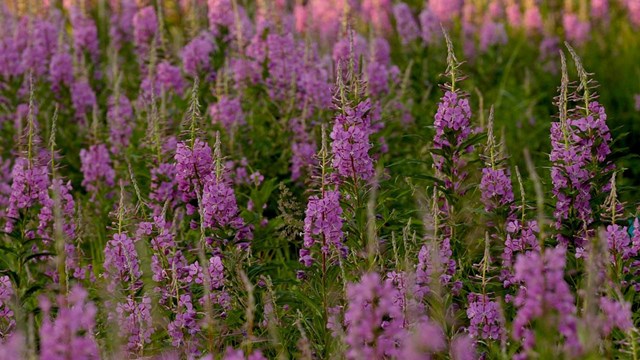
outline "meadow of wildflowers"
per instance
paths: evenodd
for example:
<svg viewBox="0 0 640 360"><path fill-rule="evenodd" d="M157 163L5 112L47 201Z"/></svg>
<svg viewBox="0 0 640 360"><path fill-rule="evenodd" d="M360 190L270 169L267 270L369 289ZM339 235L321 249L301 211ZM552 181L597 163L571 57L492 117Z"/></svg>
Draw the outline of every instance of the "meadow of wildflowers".
<svg viewBox="0 0 640 360"><path fill-rule="evenodd" d="M640 0L5 0L0 7L0 360L167 359L640 359L640 159Z"/></svg>

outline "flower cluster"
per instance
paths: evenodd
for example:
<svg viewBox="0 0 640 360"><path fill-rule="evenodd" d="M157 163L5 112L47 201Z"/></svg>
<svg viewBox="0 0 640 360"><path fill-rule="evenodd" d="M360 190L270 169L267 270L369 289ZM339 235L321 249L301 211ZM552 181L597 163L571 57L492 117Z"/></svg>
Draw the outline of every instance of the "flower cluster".
<svg viewBox="0 0 640 360"><path fill-rule="evenodd" d="M372 146L368 139L371 132L371 119L370 115L371 107L371 102L367 100L357 105L355 108L346 108L343 113L337 116L330 136L332 140L331 144L331 148L333 156L332 166L343 179L351 179L354 181L372 179L374 172L373 161L368 152Z"/></svg>
<svg viewBox="0 0 640 360"><path fill-rule="evenodd" d="M489 300L489 296L485 295L472 293L468 295L468 306L466 313L470 321L470 325L468 329L470 335L475 338L498 340L503 336L504 328L500 307L497 302Z"/></svg>
<svg viewBox="0 0 640 360"><path fill-rule="evenodd" d="M106 145L102 144L89 146L89 149L83 149L80 151L81 169L83 176L82 185L91 193L95 194L101 186L112 187L115 185L115 172L113 168L110 155Z"/></svg>
<svg viewBox="0 0 640 360"><path fill-rule="evenodd" d="M513 336L517 339L521 339L524 349L528 351L535 343L535 334L529 329L529 324L536 320L543 321L552 321L564 338L567 351L572 353L579 352L581 347L577 334L576 306L569 285L564 279L564 270L566 261L565 248L560 247L556 248L547 248L544 253L532 252L518 256L515 267L515 279L523 283L514 301L518 311L513 322Z"/></svg>
<svg viewBox="0 0 640 360"><path fill-rule="evenodd" d="M433 156L436 169L443 174L446 188L456 191L461 191L462 182L467 176L463 169L465 162L463 155L471 151L471 148L460 149L460 147L469 137L473 131L470 121L471 113L468 99L455 92L447 91L441 99L439 103L434 123L435 133L433 143L434 148L447 155L441 155L437 154ZM449 166L445 158L452 163Z"/></svg>
<svg viewBox="0 0 640 360"><path fill-rule="evenodd" d="M362 276L360 283L352 283L347 286L347 298L349 304L345 312L344 319L346 330L345 342L349 346L345 356L351 359L374 358L382 358L390 356L397 356L399 350L397 345L404 335L401 309L394 301L395 290L391 284L382 280L378 274L370 273Z"/></svg>
<svg viewBox="0 0 640 360"><path fill-rule="evenodd" d="M300 251L300 262L307 266L311 266L313 262L311 251L312 246L317 243L321 243L321 252L326 255L330 253L330 248L333 247L342 255L346 254L347 249L343 242L344 235L342 229L343 224L342 213L342 209L340 205L340 192L335 190L325 191L322 197L314 196L310 197L305 214L304 227L304 246Z"/></svg>
<svg viewBox="0 0 640 360"><path fill-rule="evenodd" d="M43 321L39 333L40 339L41 359L100 359L99 350L94 334L96 325L95 320L97 312L96 306L88 300L88 292L80 286L74 286L66 297L59 296L57 301L58 309L56 317L52 320L51 311L52 305L48 299L42 297L40 304L43 314Z"/></svg>

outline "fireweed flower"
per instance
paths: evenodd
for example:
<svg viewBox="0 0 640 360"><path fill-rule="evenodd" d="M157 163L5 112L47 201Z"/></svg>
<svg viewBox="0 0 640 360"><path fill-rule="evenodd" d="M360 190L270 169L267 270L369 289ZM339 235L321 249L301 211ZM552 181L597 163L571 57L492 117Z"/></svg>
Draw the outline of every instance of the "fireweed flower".
<svg viewBox="0 0 640 360"><path fill-rule="evenodd" d="M2 159L0 156L0 219L6 219L6 211L9 205L9 199L11 194L12 172L11 159Z"/></svg>
<svg viewBox="0 0 640 360"><path fill-rule="evenodd" d="M0 74L5 78L21 75L23 71L21 63L19 45L13 36L6 36L0 40Z"/></svg>
<svg viewBox="0 0 640 360"><path fill-rule="evenodd" d="M213 161L211 149L208 144L196 138L192 149L185 142L178 142L175 155L176 167L176 173L175 177L177 185L182 197L182 201L186 203L197 198L196 192L201 192L204 179L213 171Z"/></svg>
<svg viewBox="0 0 640 360"><path fill-rule="evenodd" d="M132 128L131 124L133 119L133 110L130 101L126 96L121 94L116 102L115 96L111 96L108 101L107 119L109 123L109 128L111 147L111 151L114 153L118 153L121 149L125 148L129 145L129 141L132 134Z"/></svg>
<svg viewBox="0 0 640 360"><path fill-rule="evenodd" d="M186 86L185 80L183 78L179 67L172 65L166 60L159 63L156 69L156 78L157 86L161 88L159 90L167 92L172 91L181 96Z"/></svg>
<svg viewBox="0 0 640 360"><path fill-rule="evenodd" d="M218 96L218 101L210 106L209 112L213 123L222 125L226 130L230 134L246 123L239 98L235 98L225 95Z"/></svg>
<svg viewBox="0 0 640 360"><path fill-rule="evenodd" d="M513 267L517 254L524 254L530 251L537 252L541 251L537 235L539 229L536 220L530 220L524 223L520 220L510 219L506 225L506 235L503 253L501 254L502 268L500 278L505 288L517 284L514 273Z"/></svg>
<svg viewBox="0 0 640 360"><path fill-rule="evenodd" d="M211 31L214 36L218 36L221 32L222 28L231 29L235 24L235 17L231 14L233 14L233 9L231 0L208 0L208 12L209 24Z"/></svg>
<svg viewBox="0 0 640 360"><path fill-rule="evenodd" d="M636 1L628 0L625 3L631 22L637 27L640 27L640 3Z"/></svg>
<svg viewBox="0 0 640 360"><path fill-rule="evenodd" d="M76 112L76 117L81 118L92 112L97 103L96 96L94 92L89 83L85 80L76 80L76 82L72 85L71 90L71 95L73 106Z"/></svg>
<svg viewBox="0 0 640 360"><path fill-rule="evenodd" d="M569 285L564 279L564 270L566 261L565 254L566 250L561 247L545 249L544 253L531 252L518 256L515 266L515 278L523 283L517 294L514 303L518 310L513 322L513 338L522 339L524 351L531 349L535 342L534 334L529 325L537 319L556 326L558 331L565 339L566 350L575 353L580 351L581 347L577 333L576 306Z"/></svg>
<svg viewBox="0 0 640 360"><path fill-rule="evenodd" d="M127 343L127 350L132 353L139 353L146 343L150 343L152 335L154 331L151 313L151 299L146 295L142 297L141 301L128 297L124 303L118 303L115 310L120 333L126 335Z"/></svg>
<svg viewBox="0 0 640 360"><path fill-rule="evenodd" d="M401 308L394 302L396 289L388 282L383 281L377 273L368 273L362 276L360 282L347 285L347 298L348 304L344 317L346 332L345 341L348 347L346 354L348 359L380 358L397 356L399 352L397 345L407 334L403 326Z"/></svg>
<svg viewBox="0 0 640 360"><path fill-rule="evenodd" d="M436 247L432 244L426 244L421 247L418 256L418 263L416 269L416 277L414 295L419 299L425 298L430 293L430 285L434 277L439 276L439 280L442 285L451 285L454 293L458 292L463 284L458 281L451 283L456 271L456 260L451 257L453 255L450 243L450 238L446 237Z"/></svg>
<svg viewBox="0 0 640 360"><path fill-rule="evenodd" d="M170 208L175 208L180 200L181 197L177 188L176 175L176 164L172 163L163 163L151 170L151 179L149 199L153 202L151 205L156 216L157 216L161 213L165 203L169 201Z"/></svg>
<svg viewBox="0 0 640 360"><path fill-rule="evenodd" d="M150 44L154 39L158 31L158 21L156 13L153 6L147 6L140 9L134 16L132 21L133 27L133 36L135 44L139 52L145 59L150 48Z"/></svg>
<svg viewBox="0 0 640 360"><path fill-rule="evenodd" d="M342 213L342 209L340 205L340 193L336 190L325 191L322 197L314 196L310 197L305 213L304 228L304 238L303 249L300 250L300 262L307 266L311 266L314 262L311 251L315 243L319 243L321 247L321 252L326 255L330 253L330 247L333 246L342 256L346 255L347 249L343 242L344 235L342 229L343 224Z"/></svg>
<svg viewBox="0 0 640 360"><path fill-rule="evenodd" d="M184 78L182 76L180 68L171 64L166 60L159 63L155 69L155 73L147 73L147 76L141 81L140 86L139 101L150 103L152 99L152 94L156 99L160 98L163 93L172 95L173 94L182 95L186 85Z"/></svg>
<svg viewBox="0 0 640 360"><path fill-rule="evenodd" d="M124 43L133 40L133 19L136 14L138 9L136 3L125 0L112 0L110 3L112 8L110 20L109 35L110 45L117 49L120 49Z"/></svg>
<svg viewBox="0 0 640 360"><path fill-rule="evenodd" d="M19 219L21 211L27 211L33 208L41 207L49 203L50 199L48 190L50 183L47 166L42 166L30 163L26 158L18 158L12 171L12 178L11 193L9 199L9 205L6 211L6 217L5 232L13 232L15 221Z"/></svg>
<svg viewBox="0 0 640 360"><path fill-rule="evenodd" d="M411 327L411 331L408 338L403 339L401 352L398 358L409 360L418 360L429 359L430 355L439 353L445 350L447 345L444 332L437 324L424 317Z"/></svg>
<svg viewBox="0 0 640 360"><path fill-rule="evenodd" d="M372 24L375 29L380 32L388 32L391 28L390 21L388 15L391 9L391 0L363 0L360 9L363 17Z"/></svg>
<svg viewBox="0 0 640 360"><path fill-rule="evenodd" d="M295 181L299 179L303 173L311 174L317 162L314 156L317 148L316 143L310 134L306 131L303 119L299 118L292 118L289 123L290 128L293 133L293 140L291 146L292 154L290 171L291 169L291 179Z"/></svg>
<svg viewBox="0 0 640 360"><path fill-rule="evenodd" d="M477 359L477 356L473 339L466 335L458 335L452 340L450 348L450 355L452 360L473 360Z"/></svg>
<svg viewBox="0 0 640 360"><path fill-rule="evenodd" d="M604 336L608 336L615 327L623 331L627 331L633 327L631 304L624 301L618 301L605 297L601 297L599 303L600 308L603 316L602 331Z"/></svg>
<svg viewBox="0 0 640 360"><path fill-rule="evenodd" d="M277 100L285 100L291 93L290 89L294 87L298 82L299 76L305 72L303 70L304 66L305 52L303 43L295 39L292 32L283 34L271 34L267 35L265 45L268 76L266 83L271 97Z"/></svg>
<svg viewBox="0 0 640 360"><path fill-rule="evenodd" d="M594 101L589 104L589 114L584 117L573 119L567 119L565 125L561 122L553 122L551 128L551 136L552 150L549 156L552 162L551 177L554 188L553 193L557 200L554 214L557 220L556 227L561 230L567 220L572 216L580 220L584 225L582 229L578 229L577 235L574 239L576 246L582 247L585 241L584 227L588 229L593 220L593 214L591 204L592 194L607 189L599 188L594 188L593 179L600 174L590 169L596 168L600 171L609 171L612 165L605 162L606 158L610 153L609 143L612 139L606 121L607 117L604 108L598 103ZM569 242L571 239L560 233L557 238L564 243Z"/></svg>
<svg viewBox="0 0 640 360"><path fill-rule="evenodd" d="M108 187L114 186L115 182L115 172L112 167L112 164L109 152L107 148L104 144L97 144L89 147L89 149L84 149L80 150L81 169L83 176L82 184L88 192L95 194L101 185Z"/></svg>
<svg viewBox="0 0 640 360"><path fill-rule="evenodd" d="M15 315L11 308L10 303L14 294L13 288L9 276L1 276L0 279L0 335L4 339L12 335L15 327Z"/></svg>
<svg viewBox="0 0 640 360"><path fill-rule="evenodd" d="M229 34L226 40L242 38L246 40L250 38L253 31L251 20L248 17L244 8L239 5L233 6L231 0L208 0L208 17L211 34L215 37L221 36L223 29L227 29Z"/></svg>
<svg viewBox="0 0 640 360"><path fill-rule="evenodd" d="M103 275L108 282L107 290L113 292L120 286L125 289L135 292L142 286L141 279L142 273L140 269L138 257L134 242L126 233L116 233L106 244L104 252L105 257L104 264L105 271Z"/></svg>
<svg viewBox="0 0 640 360"><path fill-rule="evenodd" d="M460 149L459 147L473 132L470 121L471 113L468 99L455 92L450 91L446 91L439 104L434 123L435 131L434 142L434 149L443 150L448 153L451 161L451 168L445 167L445 160L442 155L433 154L434 162L436 169L444 175L445 187L452 190L459 192L463 181L467 175L462 169L466 163L462 156L472 151L472 148Z"/></svg>
<svg viewBox="0 0 640 360"><path fill-rule="evenodd" d="M40 330L40 358L45 359L100 359L98 346L94 334L96 325L95 320L97 309L95 305L89 301L87 291L76 284L65 298L61 294L58 298L58 309L56 318L52 319L50 310L51 305L48 299L42 297L40 304L43 314L43 320Z"/></svg>
<svg viewBox="0 0 640 360"><path fill-rule="evenodd" d="M173 346L185 347L187 352L192 354L198 352L197 347L198 344L196 336L200 330L199 320L196 310L193 306L192 299L189 294L182 294L178 300L178 308L174 320L169 323L168 328L168 332L171 338Z"/></svg>
<svg viewBox="0 0 640 360"><path fill-rule="evenodd" d="M422 39L425 44L430 44L434 42L441 34L440 23L436 17L429 9L428 4L421 12L419 15L419 19L421 30L420 35Z"/></svg>
<svg viewBox="0 0 640 360"><path fill-rule="evenodd" d="M529 34L534 34L542 32L542 19L539 8L534 1L529 1L531 2L527 2L527 6L524 14L523 25L525 29Z"/></svg>
<svg viewBox="0 0 640 360"><path fill-rule="evenodd" d="M337 67L339 63L345 73L349 68L350 62L353 61L354 71L357 72L359 68L360 59L368 53L366 40L359 34L352 30L351 30L348 35L340 39L333 47L332 54L332 58Z"/></svg>
<svg viewBox="0 0 640 360"><path fill-rule="evenodd" d="M54 179L51 184L50 188L51 194L48 198L43 199L42 206L39 216L38 235L44 239L50 240L49 226L53 225L54 217L54 207L59 206L63 222L62 229L67 238L71 239L75 238L75 230L76 228L74 220L75 212L75 202L71 193L72 191L71 182L64 183L62 179ZM58 203L53 202L54 196L58 198Z"/></svg>
<svg viewBox="0 0 640 360"><path fill-rule="evenodd" d="M468 295L468 305L466 313L470 321L470 325L468 331L471 337L478 338L496 340L500 339L504 334L504 325L501 316L501 312L499 304L495 301L491 301L487 295L472 293Z"/></svg>
<svg viewBox="0 0 640 360"><path fill-rule="evenodd" d="M591 2L591 15L594 19L607 20L609 16L609 0L594 0L592 1Z"/></svg>
<svg viewBox="0 0 640 360"><path fill-rule="evenodd" d="M450 21L461 13L463 5L463 0L430 0L428 5L431 12L435 15L439 22L446 23Z"/></svg>
<svg viewBox="0 0 640 360"><path fill-rule="evenodd" d="M623 257L627 259L635 257L637 254L637 250L633 245L632 240L629 236L628 229L626 226L622 226L615 224L606 226L605 236L612 264L615 266Z"/></svg>
<svg viewBox="0 0 640 360"><path fill-rule="evenodd" d="M202 32L188 43L181 51L181 58L184 72L193 77L197 76L199 73L211 71L211 55L215 49L215 45L214 40L210 33L206 32Z"/></svg>
<svg viewBox="0 0 640 360"><path fill-rule="evenodd" d="M58 28L55 24L50 21L43 19L34 19L28 20L25 16L24 21L26 22L31 21L31 24L20 24L31 30L26 35L26 46L21 54L22 58L22 68L26 71L32 71L34 75L39 76L43 75L47 72L49 60L57 48Z"/></svg>
<svg viewBox="0 0 640 360"><path fill-rule="evenodd" d="M480 42L479 46L481 51L483 52L487 51L489 47L496 45L502 45L506 44L507 40L507 35L505 30L503 24L493 21L489 16L485 16L482 26L480 29Z"/></svg>
<svg viewBox="0 0 640 360"><path fill-rule="evenodd" d="M568 41L577 45L581 45L589 39L591 29L589 21L584 21L580 19L578 15L572 12L565 12L563 15L562 22L565 33L565 37Z"/></svg>
<svg viewBox="0 0 640 360"><path fill-rule="evenodd" d="M330 137L332 139L331 146L331 151L333 156L332 165L335 170L343 179L351 179L354 181L371 179L374 173L373 161L368 153L372 146L369 141L369 136L371 133L371 104L370 99L360 103L354 108L346 107L343 112L336 117Z"/></svg>
<svg viewBox="0 0 640 360"><path fill-rule="evenodd" d="M73 73L73 57L66 51L60 50L53 55L49 64L49 77L53 91L58 91L62 85L69 87L73 84L74 80Z"/></svg>
<svg viewBox="0 0 640 360"><path fill-rule="evenodd" d="M244 221L240 216L235 195L231 186L221 179L216 178L215 174L211 174L204 179L204 186L202 194L201 204L203 217L202 221L205 227L210 228L218 228L231 227L237 230L242 230L245 226ZM244 231L239 231L236 235L241 240L251 234Z"/></svg>
<svg viewBox="0 0 640 360"><path fill-rule="evenodd" d="M482 175L480 184L481 200L485 206L485 210L488 212L492 211L497 208L505 207L514 201L514 196L509 172L507 169L486 167L482 169Z"/></svg>
<svg viewBox="0 0 640 360"><path fill-rule="evenodd" d="M519 1L515 0L509 0L506 10L507 20L509 24L512 28L517 28L521 26L522 20L522 15L520 7Z"/></svg>
<svg viewBox="0 0 640 360"><path fill-rule="evenodd" d="M393 13L395 18L396 26L397 31L401 39L403 45L407 45L417 39L420 34L420 30L411 10L407 4L403 2L400 2L393 6Z"/></svg>
<svg viewBox="0 0 640 360"><path fill-rule="evenodd" d="M97 61L99 54L99 47L97 27L94 21L83 14L79 8L73 7L70 11L70 19L73 30L74 47L79 54L86 51L90 56L92 60Z"/></svg>

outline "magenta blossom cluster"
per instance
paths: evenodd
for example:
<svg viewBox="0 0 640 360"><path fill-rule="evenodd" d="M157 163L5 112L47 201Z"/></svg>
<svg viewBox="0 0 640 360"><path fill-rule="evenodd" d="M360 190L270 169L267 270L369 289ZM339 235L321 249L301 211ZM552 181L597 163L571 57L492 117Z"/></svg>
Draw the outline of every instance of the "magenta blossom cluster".
<svg viewBox="0 0 640 360"><path fill-rule="evenodd" d="M251 239L251 231L246 227L243 219L241 218L234 192L230 185L222 179L217 178L214 174L210 174L205 179L201 202L202 212L203 217L202 221L205 227L212 228L221 228L230 227L236 230L236 239Z"/></svg>
<svg viewBox="0 0 640 360"><path fill-rule="evenodd" d="M459 192L462 182L467 176L463 169L466 162L463 157L464 154L470 152L472 148L461 149L459 148L469 137L473 132L470 120L471 112L468 99L455 92L447 91L442 98L439 104L434 123L435 133L433 143L434 148L442 151L448 154L448 159L452 165L447 165L443 156L438 154L433 154L434 161L436 169L445 176L444 180L446 188Z"/></svg>
<svg viewBox="0 0 640 360"><path fill-rule="evenodd" d="M294 118L290 120L289 125L293 134L293 140L291 144L292 155L291 158L291 177L294 181L299 179L303 173L311 174L313 170L313 166L317 163L315 157L317 145L310 133L306 130L304 121L300 118Z"/></svg>
<svg viewBox="0 0 640 360"><path fill-rule="evenodd" d="M151 6L147 6L140 9L134 16L132 20L133 30L133 39L138 51L142 58L146 58L151 44L155 38L158 31L158 21L155 9Z"/></svg>
<svg viewBox="0 0 640 360"><path fill-rule="evenodd" d="M485 207L485 210L489 212L497 208L502 208L510 204L514 201L514 196L509 171L505 168L482 168L482 175L480 183L481 199Z"/></svg>
<svg viewBox="0 0 640 360"><path fill-rule="evenodd" d="M42 298L40 304L43 314L43 321L39 331L40 340L41 358L50 360L75 359L100 359L100 354L96 340L94 336L96 329L96 324L95 320L97 312L96 306L88 300L88 292L77 284L72 288L67 296L60 295L57 301L58 309L56 317L52 319L51 309L52 305L47 298Z"/></svg>
<svg viewBox="0 0 640 360"><path fill-rule="evenodd" d="M197 193L201 192L204 180L213 171L213 161L211 149L207 143L199 139L195 139L192 147L184 142L178 142L175 155L176 167L176 171L175 178L177 183L178 189L181 193L182 201L186 203L197 198Z"/></svg>
<svg viewBox="0 0 640 360"><path fill-rule="evenodd" d="M608 336L615 327L623 331L627 331L633 328L633 324L631 308L631 304L624 301L619 301L606 297L601 297L599 303L600 310L602 311L603 316L602 331L604 336Z"/></svg>
<svg viewBox="0 0 640 360"><path fill-rule="evenodd" d="M6 218L5 231L9 232L13 231L15 222L20 218L21 211L26 211L38 206L42 206L49 203L50 199L48 189L50 184L47 166L42 166L36 165L24 158L18 158L12 171L12 178L11 193L9 199L9 205L5 212Z"/></svg>
<svg viewBox="0 0 640 360"><path fill-rule="evenodd" d="M491 301L487 295L472 293L468 295L468 306L466 313L470 321L470 325L468 331L471 337L485 339L498 340L502 338L504 334L504 326L500 306L496 301Z"/></svg>
<svg viewBox="0 0 640 360"><path fill-rule="evenodd" d="M311 250L316 243L320 243L322 253L326 255L330 253L331 246L342 255L346 255L347 249L343 242L344 235L342 228L343 224L342 213L343 211L340 204L340 192L336 190L325 191L322 197L310 196L305 214L304 227L304 246L300 251L300 262L307 266L313 265L313 259Z"/></svg>
<svg viewBox="0 0 640 360"><path fill-rule="evenodd" d="M393 12L397 26L397 31L402 41L403 45L407 45L417 39L420 35L420 29L408 5L404 2L400 2L393 6Z"/></svg>
<svg viewBox="0 0 640 360"><path fill-rule="evenodd" d="M458 293L462 287L462 283L458 281L451 283L456 271L456 260L451 256L453 255L450 242L450 238L447 237L438 244L431 243L423 245L420 250L418 256L418 263L416 269L416 277L414 293L417 298L422 299L429 295L430 291L430 285L434 279L439 278L441 285L451 285L454 293Z"/></svg>
<svg viewBox="0 0 640 360"><path fill-rule="evenodd" d="M564 338L566 350L570 353L577 353L581 351L581 347L577 332L577 313L574 296L571 292L569 285L564 279L564 272L566 260L566 250L560 246L556 248L547 248L544 253L532 252L520 255L516 260L515 269L515 278L522 283L514 302L518 310L513 322L513 335L515 339L521 339L524 351L531 349L535 343L535 335L529 325L536 320L548 322L552 321Z"/></svg>
<svg viewBox="0 0 640 360"><path fill-rule="evenodd" d="M134 242L126 233L116 233L107 243L104 251L105 255L103 276L108 282L107 288L110 292L114 292L118 287L135 292L142 286L141 279L142 274L137 253Z"/></svg>
<svg viewBox="0 0 640 360"><path fill-rule="evenodd" d="M11 304L14 293L12 284L8 276L5 275L0 277L0 336L4 339L8 338L14 331L16 323L15 322L15 314L11 308Z"/></svg>
<svg viewBox="0 0 640 360"><path fill-rule="evenodd" d="M561 231L565 223L573 219L579 220L582 224L573 235L559 234L558 240L565 243L573 242L579 249L585 244L590 226L593 221L593 213L591 201L594 192L606 191L607 183L597 184L593 182L596 177L601 176L600 171L612 171L612 165L608 164L606 160L611 151L609 147L611 136L606 121L607 117L604 108L598 103L594 101L589 104L588 115L582 117L567 119L565 123L561 122L553 122L551 128L551 138L552 150L549 157L552 162L551 175L553 186L553 194L557 200L554 215L557 219L556 228Z"/></svg>
<svg viewBox="0 0 640 360"><path fill-rule="evenodd" d="M509 287L517 283L514 275L514 271L513 267L518 254L524 254L530 251L540 252L540 245L537 236L539 230L537 221L533 220L526 221L523 225L522 220L509 220L506 225L506 237L503 252L501 256L502 262L502 268L500 278L504 287Z"/></svg>
<svg viewBox="0 0 640 360"><path fill-rule="evenodd" d="M127 339L127 349L131 354L140 353L143 349L145 344L149 343L154 330L153 321L151 314L151 298L145 295L140 301L132 297L127 297L125 302L117 304L115 311L120 334L124 335L123 337Z"/></svg>
<svg viewBox="0 0 640 360"><path fill-rule="evenodd" d="M359 283L348 284L347 289L348 306L345 312L344 319L346 330L345 341L348 347L346 355L350 359L381 358L397 356L399 351L398 344L405 334L403 327L402 314L401 308L394 301L396 289L389 282L383 281L377 273L364 274Z"/></svg>
<svg viewBox="0 0 640 360"><path fill-rule="evenodd" d="M129 143L132 133L133 109L131 103L127 97L121 94L117 100L113 96L109 98L108 103L107 118L109 122L109 127L111 150L114 154L127 147Z"/></svg>
<svg viewBox="0 0 640 360"><path fill-rule="evenodd" d="M333 129L330 135L332 140L331 147L333 157L332 164L338 175L344 179L351 179L354 181L371 179L374 174L373 160L368 153L372 146L369 140L369 136L371 133L371 119L370 115L371 107L370 99L360 103L354 108L346 107L344 111L335 118Z"/></svg>
<svg viewBox="0 0 640 360"><path fill-rule="evenodd" d="M183 68L186 74L195 77L202 73L211 71L211 55L215 49L215 43L210 33L206 32L203 32L194 38L182 49L181 54Z"/></svg>
<svg viewBox="0 0 640 360"><path fill-rule="evenodd" d="M106 187L109 188L115 186L115 172L112 166L112 162L109 152L105 144L97 144L89 147L89 149L83 149L80 151L81 169L83 175L82 186L95 196L98 189Z"/></svg>
<svg viewBox="0 0 640 360"><path fill-rule="evenodd" d="M240 99L224 95L220 95L216 103L210 106L209 111L213 123L222 125L226 131L230 134L238 130L238 128L246 123L244 114L241 106Z"/></svg>

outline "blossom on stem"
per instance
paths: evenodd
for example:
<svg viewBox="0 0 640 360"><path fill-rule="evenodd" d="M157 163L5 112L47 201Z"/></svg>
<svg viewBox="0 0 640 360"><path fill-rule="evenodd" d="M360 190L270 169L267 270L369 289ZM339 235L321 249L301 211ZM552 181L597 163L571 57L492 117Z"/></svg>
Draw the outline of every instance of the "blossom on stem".
<svg viewBox="0 0 640 360"><path fill-rule="evenodd" d="M371 104L370 99L360 103L354 108L346 107L344 111L336 117L330 137L332 139L331 148L333 157L332 166L341 177L345 179L360 180L368 180L372 178L374 174L373 160L368 153L372 146L368 139L371 132Z"/></svg>

